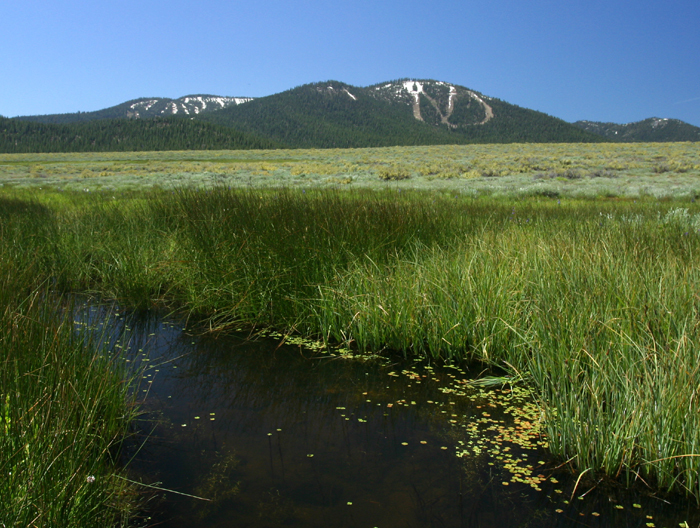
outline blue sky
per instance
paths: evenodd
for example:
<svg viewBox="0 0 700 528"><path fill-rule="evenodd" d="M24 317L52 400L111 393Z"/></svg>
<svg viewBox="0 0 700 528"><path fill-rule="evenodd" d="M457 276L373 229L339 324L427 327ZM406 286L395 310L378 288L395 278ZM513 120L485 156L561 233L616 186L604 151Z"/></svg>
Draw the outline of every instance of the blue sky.
<svg viewBox="0 0 700 528"><path fill-rule="evenodd" d="M9 116L97 110L142 96L173 97L202 93L233 96L266 96L306 83L336 79L359 87L399 78L430 78L462 85L489 95L571 121L582 119L626 123L654 116L678 118L700 127L700 0L491 0L436 0L426 1L402 0L250 0L245 2L216 0L122 0L116 3L81 0L8 0L0 4L0 115Z"/></svg>

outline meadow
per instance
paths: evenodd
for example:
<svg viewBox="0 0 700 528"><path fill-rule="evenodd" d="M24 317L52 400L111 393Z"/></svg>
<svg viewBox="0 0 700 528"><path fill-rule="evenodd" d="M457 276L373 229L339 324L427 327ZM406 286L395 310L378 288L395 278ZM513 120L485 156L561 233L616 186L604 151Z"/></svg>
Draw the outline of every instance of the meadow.
<svg viewBox="0 0 700 528"><path fill-rule="evenodd" d="M471 196L518 197L530 196L586 198L607 197L645 197L664 198L694 195L698 190L697 177L700 172L700 152L695 143L602 144L519 144L304 150L215 151L55 154L0 154L0 186L16 188L55 188L64 190L105 191L141 190L146 188L175 189L186 187L210 188L220 186L235 188L279 187L309 189L317 188L370 189L390 188L456 192Z"/></svg>
<svg viewBox="0 0 700 528"><path fill-rule="evenodd" d="M478 362L504 370L511 381L526 386L539 406L551 452L585 477L606 475L626 484L643 481L655 490L683 492L700 502L699 321L700 151L695 144L494 145L341 150L25 155L0 155L0 249L2 336L0 471L13 477L0 483L0 511L16 511L9 519L70 526L105 525L128 513L128 488L118 486L120 467L113 455L135 412L123 371L113 353L76 338L64 305L51 296L72 293L89 294L138 309L165 309L186 314L201 331L222 332L244 326L269 328L376 353L414 355L459 362ZM47 438L65 438L65 447L44 448ZM109 485L98 487L88 478L99 474Z"/></svg>

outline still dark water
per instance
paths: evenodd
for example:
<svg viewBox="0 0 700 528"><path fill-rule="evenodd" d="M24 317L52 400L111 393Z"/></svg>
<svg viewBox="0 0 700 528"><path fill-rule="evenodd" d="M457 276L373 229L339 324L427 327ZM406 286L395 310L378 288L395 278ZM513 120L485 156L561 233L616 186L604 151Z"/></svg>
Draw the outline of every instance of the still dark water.
<svg viewBox="0 0 700 528"><path fill-rule="evenodd" d="M187 334L180 323L157 317L139 318L88 306L79 318L94 328L109 326L113 336L129 336L123 347L130 364L144 369L139 390L146 413L137 426L137 436L127 450L131 479L179 493L152 490L146 525L173 528L224 527L505 527L659 527L700 526L700 513L695 504L678 497L653 498L639 488L632 492L600 482L578 483L545 452L546 439L535 428L536 408L518 387L483 390L466 387L463 382L479 374L457 366L441 365L424 360L350 359L296 345L281 344L278 338L247 339L247 335L220 337L199 337ZM204 501L183 494L209 499Z"/></svg>

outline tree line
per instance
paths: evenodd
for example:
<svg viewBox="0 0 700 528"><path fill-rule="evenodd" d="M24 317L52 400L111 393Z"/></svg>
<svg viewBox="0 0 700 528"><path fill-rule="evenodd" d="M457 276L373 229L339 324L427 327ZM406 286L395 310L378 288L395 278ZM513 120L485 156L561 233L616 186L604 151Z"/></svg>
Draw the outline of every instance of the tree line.
<svg viewBox="0 0 700 528"><path fill-rule="evenodd" d="M36 123L0 117L0 152L7 153L52 152L92 152L125 151L252 149L281 148L279 143L225 126L182 118L120 119L112 119L61 125Z"/></svg>

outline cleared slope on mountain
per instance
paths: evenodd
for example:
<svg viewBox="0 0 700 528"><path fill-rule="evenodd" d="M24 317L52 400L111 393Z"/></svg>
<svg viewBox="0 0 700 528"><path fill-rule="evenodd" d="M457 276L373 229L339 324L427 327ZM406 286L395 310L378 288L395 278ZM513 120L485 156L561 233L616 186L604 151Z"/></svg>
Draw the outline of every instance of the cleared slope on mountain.
<svg viewBox="0 0 700 528"><path fill-rule="evenodd" d="M0 152L7 153L52 152L89 152L179 150L254 149L280 148L278 143L230 128L203 122L170 117L170 118L104 120L63 125L34 123L14 119L0 118Z"/></svg>
<svg viewBox="0 0 700 528"><path fill-rule="evenodd" d="M543 113L517 106L485 95L465 87L440 81L403 79L371 86L366 90L375 97L390 103L410 105L415 118L437 127L447 128L471 142L587 142L599 140L588 134L580 134L571 124Z"/></svg>
<svg viewBox="0 0 700 528"><path fill-rule="evenodd" d="M624 124L610 123L606 122L578 121L572 124L582 129L616 141L629 142L660 142L683 141L700 141L700 128L676 119L649 118L641 121Z"/></svg>

